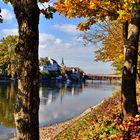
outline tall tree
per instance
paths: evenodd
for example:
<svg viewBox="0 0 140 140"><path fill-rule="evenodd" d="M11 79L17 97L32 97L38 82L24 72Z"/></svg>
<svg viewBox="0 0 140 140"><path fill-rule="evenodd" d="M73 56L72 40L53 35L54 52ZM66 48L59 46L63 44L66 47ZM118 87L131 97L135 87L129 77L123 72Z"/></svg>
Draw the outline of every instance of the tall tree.
<svg viewBox="0 0 140 140"><path fill-rule="evenodd" d="M125 49L125 56L123 69L122 76L122 88L121 92L122 96L123 118L125 119L130 116L134 116L138 113L138 109L136 99L136 77L137 65L138 47L138 43L140 31L140 1L138 0L120 0L122 1L116 0L85 0L58 0L58 1L55 5L57 10L62 14L69 17L70 18L74 17L78 17L79 18L84 17L86 20L78 25L78 29L82 30L86 30L90 29L91 25L99 21L104 21L107 17L111 20L118 20L126 25L125 23L128 23L128 27L123 30L125 34L125 39L124 43Z"/></svg>
<svg viewBox="0 0 140 140"><path fill-rule="evenodd" d="M125 57L123 69L122 76L122 91L121 89L122 97L122 107L123 115L124 119L126 119L130 116L135 116L138 112L138 110L136 98L136 81L137 65L138 51L138 47L140 31L140 10L132 10L132 15L131 19L129 23L128 30L125 32L129 32L128 33L125 38L127 40L125 41L124 42L125 48L125 52L124 53ZM138 4L140 5L140 1Z"/></svg>
<svg viewBox="0 0 140 140"><path fill-rule="evenodd" d="M24 139L31 140L31 139L38 140L39 138L39 121L38 117L39 105L39 76L38 57L38 53L39 33L38 29L39 19L39 9L37 4L37 0L12 0L10 1L14 9L14 10L18 24L19 40L15 50L17 56L18 64L17 68L18 82L18 90L16 106L14 115L15 119L16 129L16 135L18 140L26 140Z"/></svg>
<svg viewBox="0 0 140 140"><path fill-rule="evenodd" d="M17 67L18 83L18 90L16 106L14 115L15 119L16 129L16 134L17 140L39 140L39 114L38 116L39 108L39 101L40 103L39 96L39 66L38 55L39 33L38 27L39 21L39 14L42 13L44 14L46 18L52 18L52 13L56 11L50 6L40 10L38 7L38 0L3 0L5 3L10 2L14 10L18 25L19 38L15 50L18 63ZM48 0L40 0L41 3L50 1Z"/></svg>
<svg viewBox="0 0 140 140"><path fill-rule="evenodd" d="M15 51L15 48L18 41L18 36L12 36L10 35L0 40L0 74L7 74L12 76L12 78L15 74L17 62Z"/></svg>

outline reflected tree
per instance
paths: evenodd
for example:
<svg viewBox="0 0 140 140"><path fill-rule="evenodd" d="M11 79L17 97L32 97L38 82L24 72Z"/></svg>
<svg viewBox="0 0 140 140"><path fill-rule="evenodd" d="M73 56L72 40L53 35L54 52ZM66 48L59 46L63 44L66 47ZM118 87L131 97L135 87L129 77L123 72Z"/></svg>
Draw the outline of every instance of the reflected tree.
<svg viewBox="0 0 140 140"><path fill-rule="evenodd" d="M15 94L17 91L17 85L16 85L12 83L13 84L4 84L0 85L0 109L1 107L0 112L0 122L1 122L3 126L8 128L13 127L11 128L15 127L14 118L13 112L14 112L15 95Z"/></svg>

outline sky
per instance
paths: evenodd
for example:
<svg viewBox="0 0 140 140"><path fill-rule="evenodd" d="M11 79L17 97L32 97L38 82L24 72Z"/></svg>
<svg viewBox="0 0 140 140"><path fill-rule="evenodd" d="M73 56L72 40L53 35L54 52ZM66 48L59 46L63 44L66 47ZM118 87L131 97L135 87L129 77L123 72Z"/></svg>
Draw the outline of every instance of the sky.
<svg viewBox="0 0 140 140"><path fill-rule="evenodd" d="M62 61L62 56L64 60L64 64L68 67L78 67L82 69L85 73L96 74L111 74L112 72L112 68L109 63L97 62L94 61L95 57L95 53L94 51L99 47L94 44L90 44L86 45L86 48L83 44L83 41L79 38L82 33L81 31L77 30L76 31L77 24L82 20L80 19L66 19L68 18L62 16L55 12L54 17L54 18L50 20L46 20L43 15L40 15L39 32L39 57L49 57L56 60L60 65ZM9 4L4 4L2 0L0 0L0 7L2 11L1 16L2 14L3 20L4 20L2 24L0 24L0 39L9 35L18 35L18 27L12 6ZM39 4L39 7L42 8L43 6Z"/></svg>

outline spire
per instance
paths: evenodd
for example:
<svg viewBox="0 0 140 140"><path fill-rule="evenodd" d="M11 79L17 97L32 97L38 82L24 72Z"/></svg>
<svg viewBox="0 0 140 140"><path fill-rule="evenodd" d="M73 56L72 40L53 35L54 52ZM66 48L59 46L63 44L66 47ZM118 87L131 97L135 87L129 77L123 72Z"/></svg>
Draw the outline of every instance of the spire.
<svg viewBox="0 0 140 140"><path fill-rule="evenodd" d="M62 59L61 66L64 66L64 61L62 56Z"/></svg>

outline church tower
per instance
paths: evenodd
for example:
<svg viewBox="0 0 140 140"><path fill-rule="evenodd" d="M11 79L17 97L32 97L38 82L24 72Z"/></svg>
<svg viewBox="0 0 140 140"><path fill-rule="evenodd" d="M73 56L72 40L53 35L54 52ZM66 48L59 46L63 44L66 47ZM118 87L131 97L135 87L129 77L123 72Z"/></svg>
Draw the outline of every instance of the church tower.
<svg viewBox="0 0 140 140"><path fill-rule="evenodd" d="M66 74L66 66L65 66L63 57L62 56L61 68L61 74L64 75Z"/></svg>
<svg viewBox="0 0 140 140"><path fill-rule="evenodd" d="M62 58L61 67L65 67L64 60L62 56Z"/></svg>

